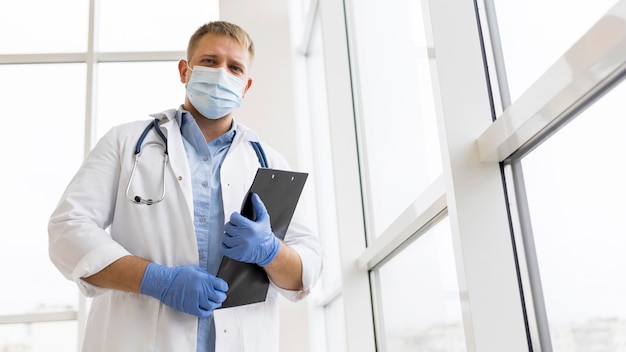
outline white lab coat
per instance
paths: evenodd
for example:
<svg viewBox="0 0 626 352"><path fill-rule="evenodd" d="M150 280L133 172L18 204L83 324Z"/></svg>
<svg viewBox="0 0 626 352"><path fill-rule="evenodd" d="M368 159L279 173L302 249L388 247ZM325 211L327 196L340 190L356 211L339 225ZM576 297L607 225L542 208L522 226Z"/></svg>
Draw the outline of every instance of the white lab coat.
<svg viewBox="0 0 626 352"><path fill-rule="evenodd" d="M126 189L133 163L133 152L138 139L150 120L131 123L111 129L92 150L67 188L49 221L49 248L51 260L68 279L75 281L86 296L94 297L88 318L83 351L196 351L197 317L173 310L150 296L95 287L80 279L95 274L122 256L131 254L168 266L198 264L199 260L194 227L191 177L179 127L174 117L176 110L168 110L153 116L159 119L161 129L167 137L170 157L165 179L165 200L153 205L136 205L126 198ZM214 312L217 338L216 351L278 351L278 327L277 292L294 302L306 296L319 277L322 265L320 244L307 225L307 215L304 210L305 202L301 198L284 241L298 253L302 261L304 290L299 292L283 290L272 284L265 302L233 308L219 309ZM249 141L259 139L252 131L241 125L226 156L221 169L222 191L226 220L233 211L238 211L259 165L259 161ZM153 129L145 139L140 165L134 178L131 195L160 195L163 153L161 148L145 147L151 141L162 142ZM268 145L262 144L270 168L285 169L289 167L285 159Z"/></svg>

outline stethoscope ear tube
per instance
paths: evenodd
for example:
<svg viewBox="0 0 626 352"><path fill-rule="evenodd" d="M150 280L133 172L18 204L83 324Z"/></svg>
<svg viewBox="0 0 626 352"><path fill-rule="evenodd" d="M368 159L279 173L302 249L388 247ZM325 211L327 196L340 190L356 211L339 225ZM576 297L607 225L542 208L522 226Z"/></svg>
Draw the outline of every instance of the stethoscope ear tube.
<svg viewBox="0 0 626 352"><path fill-rule="evenodd" d="M168 153L167 139L161 130L158 124L158 119L154 119L144 130L140 136L137 142L134 153L134 160L133 165L126 190L126 197L132 202L136 204L143 204L150 205L155 204L163 200L165 196L165 180L167 165L169 160ZM131 197L129 193L135 174L141 153L141 148L145 138L153 127L163 142L164 153L161 195L156 201L150 198L143 198L138 195ZM156 142L150 142L146 144L160 144Z"/></svg>
<svg viewBox="0 0 626 352"><path fill-rule="evenodd" d="M158 119L154 119L152 123L153 126L155 130L164 143L165 149L164 153L167 155L168 155L168 150L167 139L161 130L159 126L159 122ZM147 127L147 131L148 130L151 128Z"/></svg>
<svg viewBox="0 0 626 352"><path fill-rule="evenodd" d="M140 154L141 150L141 147L143 143L145 138L153 127L157 133L163 142L164 142L165 154L169 154L168 153L167 139L161 130L159 126L158 119L154 119L144 130L140 136L136 144L135 151L135 155Z"/></svg>

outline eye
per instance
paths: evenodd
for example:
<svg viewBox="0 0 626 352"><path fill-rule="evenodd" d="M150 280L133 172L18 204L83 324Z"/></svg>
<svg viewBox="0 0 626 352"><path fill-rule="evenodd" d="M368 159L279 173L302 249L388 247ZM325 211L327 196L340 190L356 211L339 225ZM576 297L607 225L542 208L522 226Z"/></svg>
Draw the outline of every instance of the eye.
<svg viewBox="0 0 626 352"><path fill-rule="evenodd" d="M241 67L233 65L231 65L230 68L233 71L239 73L243 73L243 69Z"/></svg>

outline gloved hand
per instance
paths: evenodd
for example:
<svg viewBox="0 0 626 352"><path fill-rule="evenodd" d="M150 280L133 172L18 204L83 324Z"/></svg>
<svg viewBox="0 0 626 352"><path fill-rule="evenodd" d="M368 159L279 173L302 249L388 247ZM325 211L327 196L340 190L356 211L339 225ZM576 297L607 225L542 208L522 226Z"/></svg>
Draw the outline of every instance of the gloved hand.
<svg viewBox="0 0 626 352"><path fill-rule="evenodd" d="M252 194L251 200L253 209L257 219L253 221L236 212L231 215L230 220L224 227L224 234L222 240L222 253L226 256L241 262L254 263L260 266L265 266L272 262L277 255L280 248L280 241L272 232L269 215L265 207L258 194Z"/></svg>
<svg viewBox="0 0 626 352"><path fill-rule="evenodd" d="M169 267L151 263L147 267L140 286L140 292L155 298L174 309L202 318L209 317L214 309L219 307L226 298L226 292L228 288L227 282L210 274L197 266L193 265Z"/></svg>

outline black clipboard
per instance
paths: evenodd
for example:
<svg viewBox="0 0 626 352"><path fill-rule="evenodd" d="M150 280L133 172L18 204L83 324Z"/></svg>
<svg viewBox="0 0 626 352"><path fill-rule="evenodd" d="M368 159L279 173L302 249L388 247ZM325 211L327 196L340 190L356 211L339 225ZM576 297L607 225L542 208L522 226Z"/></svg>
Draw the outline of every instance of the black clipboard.
<svg viewBox="0 0 626 352"><path fill-rule="evenodd" d="M257 193L267 208L273 233L282 240L285 236L308 175L305 173L265 168L259 168L242 205L241 214L251 219L255 219L252 208L250 197L252 193ZM218 270L217 276L227 281L229 288L226 299L220 308L232 307L265 301L269 285L269 280L264 270L256 264L243 263L224 256Z"/></svg>

